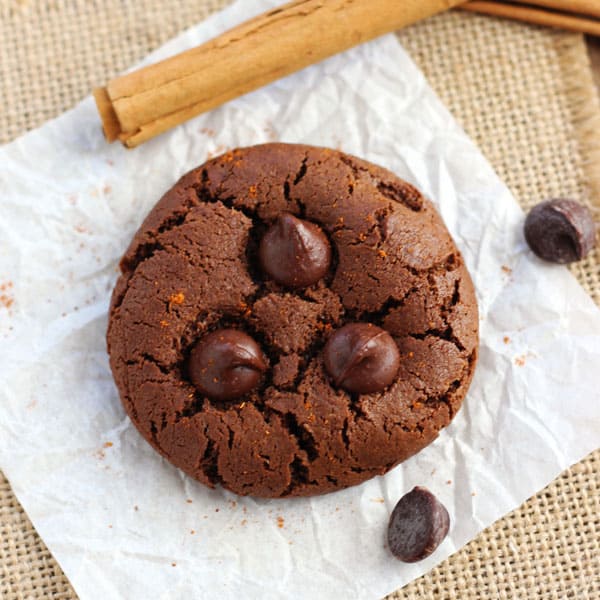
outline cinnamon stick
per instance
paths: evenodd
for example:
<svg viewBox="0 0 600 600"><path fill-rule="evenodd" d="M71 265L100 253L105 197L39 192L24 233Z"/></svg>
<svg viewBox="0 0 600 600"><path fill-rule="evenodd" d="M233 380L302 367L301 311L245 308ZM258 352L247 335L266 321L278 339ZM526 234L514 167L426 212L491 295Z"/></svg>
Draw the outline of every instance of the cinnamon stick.
<svg viewBox="0 0 600 600"><path fill-rule="evenodd" d="M587 15L600 18L600 0L511 0L516 3L523 4L537 5L541 7L563 12L583 15Z"/></svg>
<svg viewBox="0 0 600 600"><path fill-rule="evenodd" d="M596 20L565 13L508 4L498 1L474 0L462 5L461 9L485 14L517 20L533 24L548 26L591 35L600 36L600 22Z"/></svg>
<svg viewBox="0 0 600 600"><path fill-rule="evenodd" d="M94 92L106 137L110 142L118 138L128 147L133 147L205 111L344 50L458 5L465 0L295 0L249 21L200 46L168 59L115 79Z"/></svg>

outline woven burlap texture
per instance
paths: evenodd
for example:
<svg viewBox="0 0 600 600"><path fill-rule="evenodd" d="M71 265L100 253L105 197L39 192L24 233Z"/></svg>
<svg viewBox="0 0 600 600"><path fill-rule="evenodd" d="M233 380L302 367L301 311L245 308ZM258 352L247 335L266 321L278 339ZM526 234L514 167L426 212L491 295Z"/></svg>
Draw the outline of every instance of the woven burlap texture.
<svg viewBox="0 0 600 600"><path fill-rule="evenodd" d="M525 208L548 196L574 196L598 207L600 200L600 147L597 137L600 115L582 37L468 14L454 13L440 16L400 33L400 39L470 136L475 140ZM227 4L228 0L181 0L175 4L148 0L0 0L0 142L6 142L54 117L169 38ZM389 596L389 600L427 598L485 599L500 598L600 598L600 452L596 452L564 473L556 481L425 576ZM6 480L0 475L0 599L76 599L74 591L21 508ZM598 251L572 269L585 289L600 305L600 255Z"/></svg>

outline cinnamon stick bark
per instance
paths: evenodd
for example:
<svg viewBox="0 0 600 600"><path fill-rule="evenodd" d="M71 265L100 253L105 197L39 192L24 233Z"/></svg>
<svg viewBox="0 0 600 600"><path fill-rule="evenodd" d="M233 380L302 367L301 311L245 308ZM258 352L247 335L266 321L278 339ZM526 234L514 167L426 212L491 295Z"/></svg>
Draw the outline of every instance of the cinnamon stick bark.
<svg viewBox="0 0 600 600"><path fill-rule="evenodd" d="M158 63L112 80L106 87L93 91L108 141L119 138L127 147L134 147L178 124L227 101L349 48L461 4L465 0L296 0L257 17L200 46Z"/></svg>
<svg viewBox="0 0 600 600"><path fill-rule="evenodd" d="M534 5L558 11L583 15L587 15L600 18L600 0L511 0L516 3Z"/></svg>
<svg viewBox="0 0 600 600"><path fill-rule="evenodd" d="M480 13L522 21L528 23L559 28L580 33L584 33L600 37L600 21L570 14L504 3L499 1L483 0L474 0L462 5L462 9Z"/></svg>

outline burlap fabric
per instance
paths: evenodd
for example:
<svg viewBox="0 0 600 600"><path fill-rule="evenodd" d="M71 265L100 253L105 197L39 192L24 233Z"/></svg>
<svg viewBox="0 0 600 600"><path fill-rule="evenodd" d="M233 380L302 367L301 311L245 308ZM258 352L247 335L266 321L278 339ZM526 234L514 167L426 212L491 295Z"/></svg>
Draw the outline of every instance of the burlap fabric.
<svg viewBox="0 0 600 600"><path fill-rule="evenodd" d="M502 176L525 208L549 196L567 195L583 199L600 209L600 111L582 37L457 12L438 17L402 32L400 37L442 98ZM226 4L228 0L180 0L176 3L145 0L0 0L0 142L6 142L70 107L90 91L181 30ZM388 599L445 598L555 598L600 599L600 450L567 471L517 510L490 527L466 547L425 576L392 595ZM7 600L48 598L71 599L77 597L15 498L7 481L0 475L0 598ZM600 305L600 251L572 269L585 289Z"/></svg>

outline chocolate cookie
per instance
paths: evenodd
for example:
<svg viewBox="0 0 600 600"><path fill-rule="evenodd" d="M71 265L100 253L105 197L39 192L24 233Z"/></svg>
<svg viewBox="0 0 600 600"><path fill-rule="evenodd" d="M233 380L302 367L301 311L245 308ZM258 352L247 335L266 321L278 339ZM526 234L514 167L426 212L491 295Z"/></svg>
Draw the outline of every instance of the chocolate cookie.
<svg viewBox="0 0 600 600"><path fill-rule="evenodd" d="M413 187L386 170L341 152L301 145L269 144L227 152L188 173L161 199L143 223L121 261L122 274L113 293L107 337L111 366L125 409L140 432L158 452L189 475L211 487L218 484L239 494L267 497L306 496L340 489L384 473L428 445L457 413L472 377L477 356L478 318L474 289L462 258L433 206Z"/></svg>

